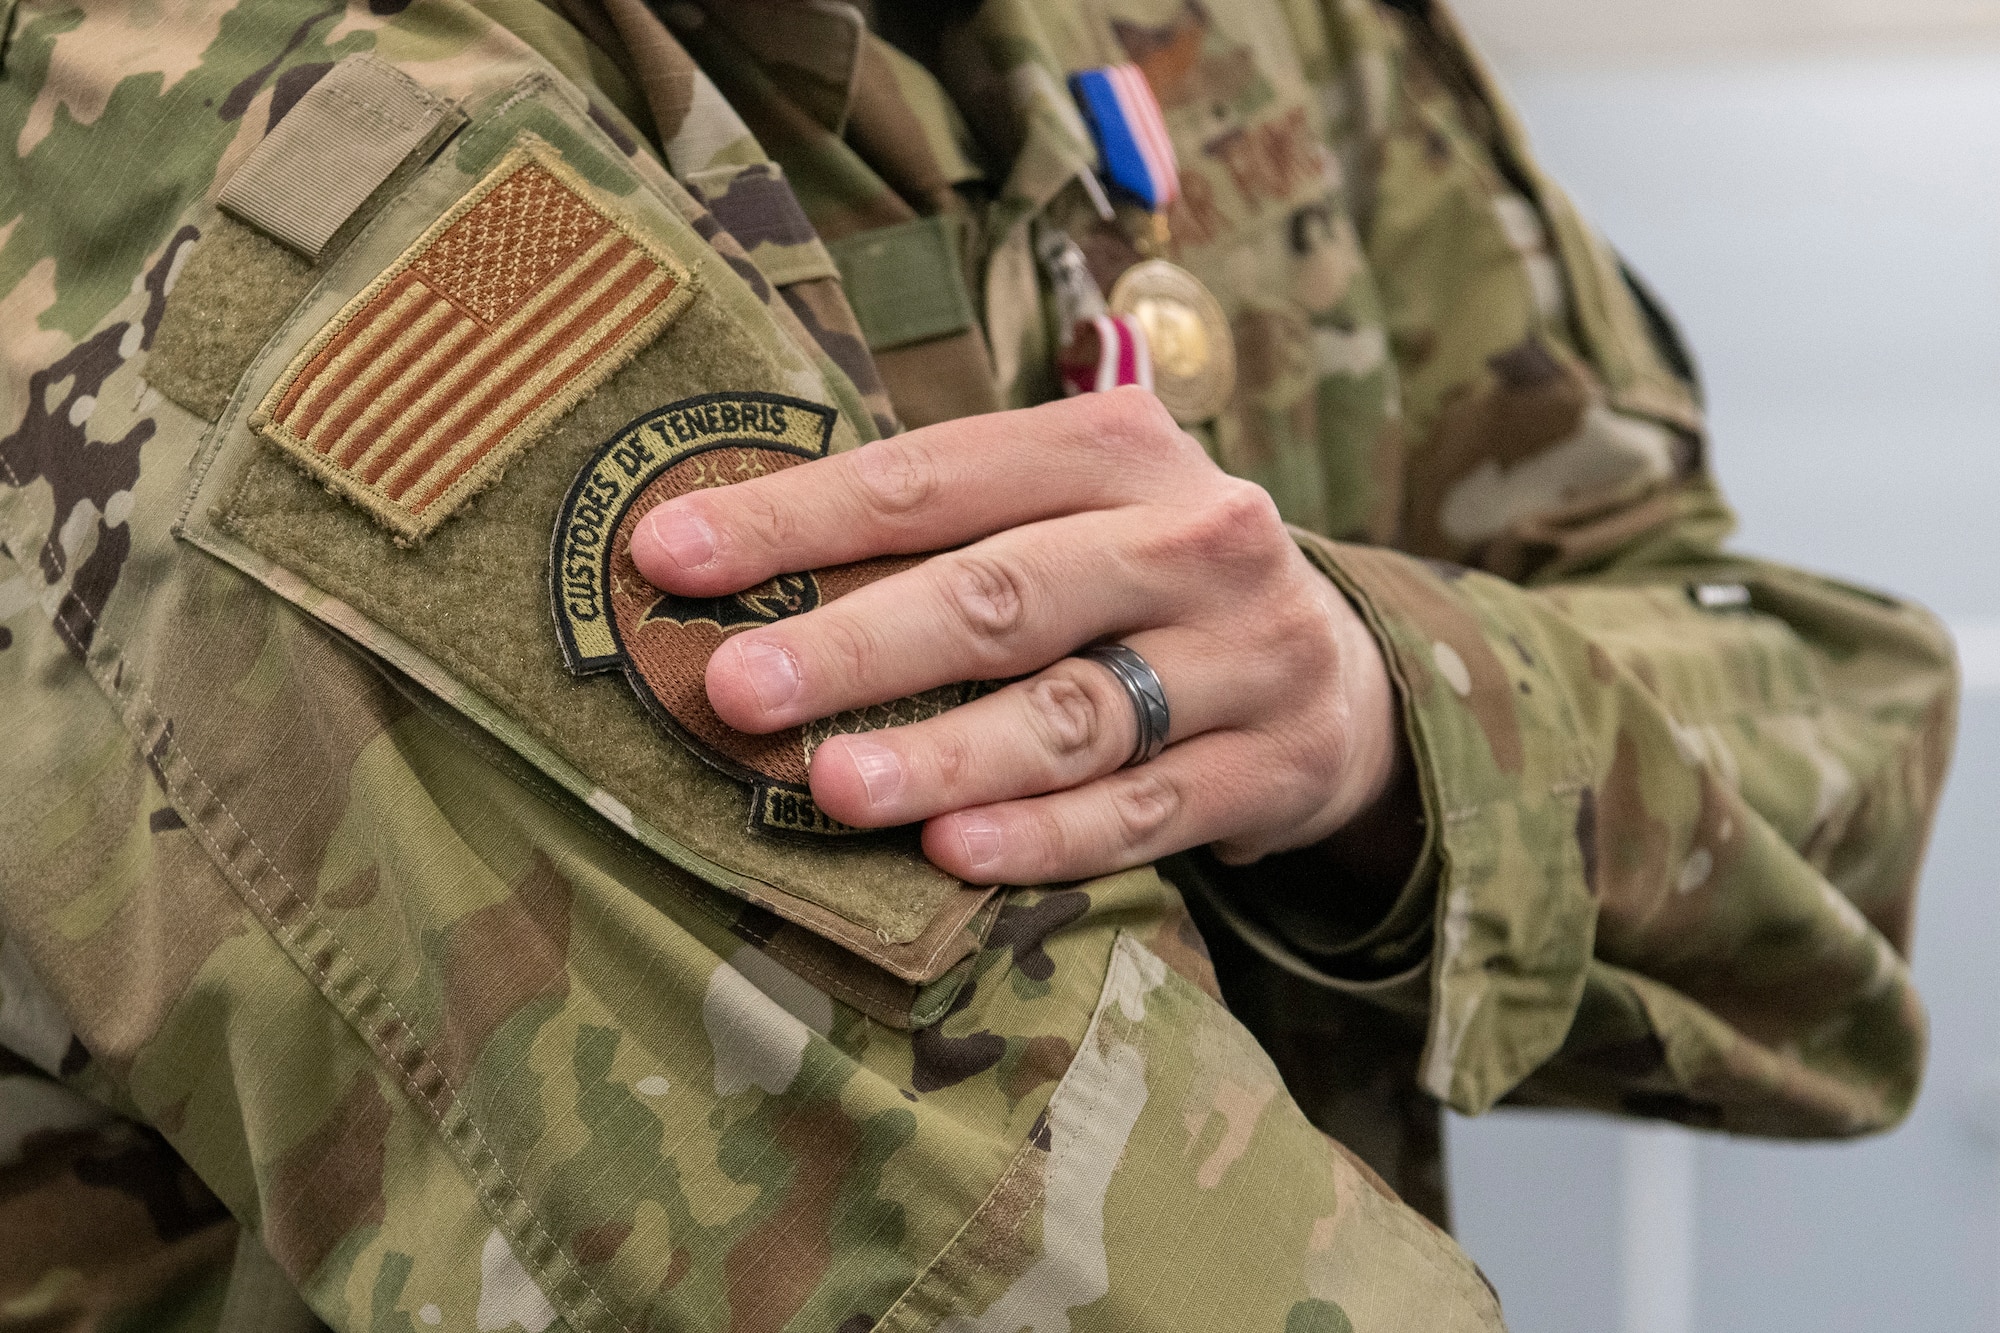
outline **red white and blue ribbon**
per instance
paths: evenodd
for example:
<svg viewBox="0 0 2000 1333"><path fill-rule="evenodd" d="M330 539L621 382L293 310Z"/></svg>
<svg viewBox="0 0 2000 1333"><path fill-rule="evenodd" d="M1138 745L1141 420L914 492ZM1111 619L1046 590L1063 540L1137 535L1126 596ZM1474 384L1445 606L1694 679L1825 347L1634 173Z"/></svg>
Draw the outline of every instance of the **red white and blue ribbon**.
<svg viewBox="0 0 2000 1333"><path fill-rule="evenodd" d="M1134 383L1150 391L1154 385L1151 357L1144 332L1135 319L1102 314L1076 324L1069 340L1057 358L1065 396L1104 391Z"/></svg>
<svg viewBox="0 0 2000 1333"><path fill-rule="evenodd" d="M1142 71L1134 64L1118 64L1077 73L1071 77L1072 90L1096 140L1107 181L1135 196L1149 211L1164 211L1180 194L1175 152L1160 107Z"/></svg>

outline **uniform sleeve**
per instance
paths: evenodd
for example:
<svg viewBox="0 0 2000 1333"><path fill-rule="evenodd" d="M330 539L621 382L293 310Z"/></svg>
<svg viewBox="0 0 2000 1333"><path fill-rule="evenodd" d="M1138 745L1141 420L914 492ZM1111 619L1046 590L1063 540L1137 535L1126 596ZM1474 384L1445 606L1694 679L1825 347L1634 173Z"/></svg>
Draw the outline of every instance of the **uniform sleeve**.
<svg viewBox="0 0 2000 1333"><path fill-rule="evenodd" d="M1368 206L1361 225L1401 379L1406 460L1397 551L1301 536L1310 554L1364 612L1392 665L1430 829L1427 856L1389 916L1395 939L1331 952L1282 922L1272 934L1298 967L1353 971L1357 959L1428 950L1421 1085L1463 1112L1480 1112L1500 1099L1589 1107L1768 1135L1851 1135L1896 1123L1912 1105L1923 1061L1925 1020L1907 965L1917 873L1948 760L1957 689L1950 641L1934 617L1889 598L1724 550L1733 519L1713 480L1692 371L1666 319L1529 158L1518 129L1445 13L1433 6L1425 19L1383 11L1373 25L1348 23L1350 66L1382 74L1376 124L1359 127ZM1379 990L1382 967L1358 978Z"/></svg>

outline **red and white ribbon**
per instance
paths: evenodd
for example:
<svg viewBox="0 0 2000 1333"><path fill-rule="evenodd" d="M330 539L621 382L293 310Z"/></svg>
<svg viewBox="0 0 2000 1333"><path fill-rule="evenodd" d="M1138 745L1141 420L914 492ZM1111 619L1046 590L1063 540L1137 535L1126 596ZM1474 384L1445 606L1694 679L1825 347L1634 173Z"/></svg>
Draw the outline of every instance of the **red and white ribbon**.
<svg viewBox="0 0 2000 1333"><path fill-rule="evenodd" d="M1104 314L1076 323L1070 340L1057 359L1065 396L1136 384L1150 391L1153 387L1153 367L1144 331L1134 319Z"/></svg>

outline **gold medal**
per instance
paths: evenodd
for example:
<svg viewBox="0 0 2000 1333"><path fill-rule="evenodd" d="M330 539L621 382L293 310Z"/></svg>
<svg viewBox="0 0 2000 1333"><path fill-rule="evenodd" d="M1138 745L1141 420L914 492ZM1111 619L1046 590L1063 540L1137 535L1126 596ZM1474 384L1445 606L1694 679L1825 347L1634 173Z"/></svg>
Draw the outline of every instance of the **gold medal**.
<svg viewBox="0 0 2000 1333"><path fill-rule="evenodd" d="M1237 377L1232 331L1218 301L1199 279L1188 271L1163 259L1144 260L1125 271L1114 284L1107 305L1112 314L1132 319L1143 329L1151 355L1155 392L1179 423L1190 426L1215 417L1231 398Z"/></svg>

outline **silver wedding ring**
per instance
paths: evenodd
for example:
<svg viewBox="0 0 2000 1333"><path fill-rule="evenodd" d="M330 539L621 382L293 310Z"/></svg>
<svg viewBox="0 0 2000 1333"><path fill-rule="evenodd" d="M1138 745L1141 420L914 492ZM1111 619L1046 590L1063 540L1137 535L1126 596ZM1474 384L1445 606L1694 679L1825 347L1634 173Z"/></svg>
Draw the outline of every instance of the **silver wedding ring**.
<svg viewBox="0 0 2000 1333"><path fill-rule="evenodd" d="M1151 761L1165 748L1170 727L1170 709L1160 677L1139 653L1121 643L1095 645L1082 651L1078 656L1104 665L1122 686L1133 705L1137 722L1137 738L1133 752L1126 762L1127 767Z"/></svg>

